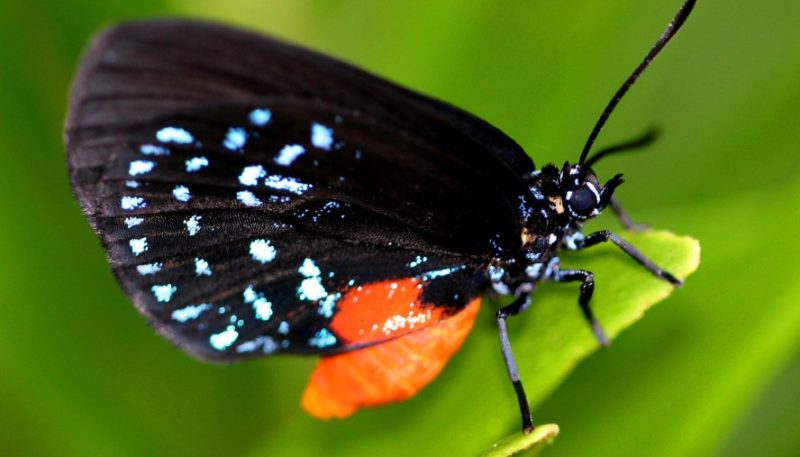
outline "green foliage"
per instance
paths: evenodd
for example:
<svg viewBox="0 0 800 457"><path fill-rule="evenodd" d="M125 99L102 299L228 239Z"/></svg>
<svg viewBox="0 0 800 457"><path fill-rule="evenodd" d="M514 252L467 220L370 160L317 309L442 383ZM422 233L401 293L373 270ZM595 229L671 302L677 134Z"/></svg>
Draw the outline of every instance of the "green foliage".
<svg viewBox="0 0 800 457"><path fill-rule="evenodd" d="M61 141L66 89L83 43L102 24L123 18L191 14L246 25L328 52L477 113L513 136L540 164L574 159L601 107L666 24L680 1L487 2L452 0L409 0L398 2L247 0L0 1L0 342L0 455L214 456L219 455L408 455L475 455L518 428L515 400L506 381L488 301L470 338L439 379L409 402L361 412L350 420L322 423L304 416L297 404L314 359L280 358L224 367L195 362L153 334L114 284L100 248L69 194ZM798 222L800 218L798 75L800 68L800 3L787 0L702 0L680 35L630 93L600 139L601 146L634 136L655 122L664 135L647 153L610 159L596 167L602 178L623 171L627 178L618 195L637 220L698 238L703 244L703 265L685 286L616 339L611 347L577 363L596 348L577 308L575 285L543 285L531 312L511 322L512 337L538 421L558 423L562 433L543 455L679 456L746 455L782 456L796 454L800 414L786 381L772 379L796 358L800 335ZM620 307L616 298L644 280L653 301L670 292L609 246L567 257L564 264L596 269L598 316L612 335L639 317L637 307ZM631 240L659 261L674 265L650 234ZM592 226L614 226L609 217Z"/></svg>

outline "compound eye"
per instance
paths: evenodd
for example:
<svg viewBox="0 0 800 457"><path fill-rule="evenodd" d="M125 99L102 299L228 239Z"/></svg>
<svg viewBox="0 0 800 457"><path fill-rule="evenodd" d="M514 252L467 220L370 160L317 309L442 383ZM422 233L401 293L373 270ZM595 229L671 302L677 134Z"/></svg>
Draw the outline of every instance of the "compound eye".
<svg viewBox="0 0 800 457"><path fill-rule="evenodd" d="M568 201L570 208L579 215L583 216L587 216L599 205L598 193L587 184L585 184L570 195Z"/></svg>

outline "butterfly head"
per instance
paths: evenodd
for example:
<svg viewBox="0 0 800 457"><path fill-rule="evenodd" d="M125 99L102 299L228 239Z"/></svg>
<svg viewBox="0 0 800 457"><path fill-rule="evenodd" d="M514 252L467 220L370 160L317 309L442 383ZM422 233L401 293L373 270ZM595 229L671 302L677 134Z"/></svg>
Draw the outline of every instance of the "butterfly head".
<svg viewBox="0 0 800 457"><path fill-rule="evenodd" d="M563 207L573 221L579 224L588 219L597 216L608 205L615 190L623 181L621 174L617 174L605 183L601 185L593 171L587 165L565 163L560 174L559 197L563 199Z"/></svg>

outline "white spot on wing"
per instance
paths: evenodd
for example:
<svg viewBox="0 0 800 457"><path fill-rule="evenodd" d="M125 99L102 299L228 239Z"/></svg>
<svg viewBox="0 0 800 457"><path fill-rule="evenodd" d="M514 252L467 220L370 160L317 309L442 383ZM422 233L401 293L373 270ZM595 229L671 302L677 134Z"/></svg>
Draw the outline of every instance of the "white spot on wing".
<svg viewBox="0 0 800 457"><path fill-rule="evenodd" d="M415 259L413 261L409 262L408 266L411 268L414 268L426 262L429 259L425 256L421 256L417 255Z"/></svg>
<svg viewBox="0 0 800 457"><path fill-rule="evenodd" d="M188 187L183 185L179 185L174 188L172 192L175 199L182 202L187 202L191 199L191 195Z"/></svg>
<svg viewBox="0 0 800 457"><path fill-rule="evenodd" d="M261 336L252 340L242 343L236 347L236 353L244 353L253 352L261 347L264 354L269 354L273 353L278 349L278 345L271 337Z"/></svg>
<svg viewBox="0 0 800 457"><path fill-rule="evenodd" d="M292 144L283 147L279 152L278 156L274 160L277 164L284 166L288 166L292 164L299 156L305 153L305 149L302 145Z"/></svg>
<svg viewBox="0 0 800 457"><path fill-rule="evenodd" d="M323 348L328 347L334 345L337 341L335 336L326 328L323 328L316 332L316 333L313 337L309 339L309 345L314 347Z"/></svg>
<svg viewBox="0 0 800 457"><path fill-rule="evenodd" d="M245 167L239 177L239 182L244 185L249 186L254 186L258 184L258 179L265 177L267 174L263 167L260 165L254 165Z"/></svg>
<svg viewBox="0 0 800 457"><path fill-rule="evenodd" d="M258 239L250 242L250 253L253 259L263 264L265 264L273 260L276 256L276 250L268 240L262 239Z"/></svg>
<svg viewBox="0 0 800 457"><path fill-rule="evenodd" d="M129 245L133 254L137 256L148 250L148 244L146 238L139 238L137 239L133 239L129 240Z"/></svg>
<svg viewBox="0 0 800 457"><path fill-rule="evenodd" d="M272 303L266 299L263 293L259 293L255 291L252 285L249 285L245 290L243 294L244 303L252 304L256 319L266 321L270 319L273 313L272 307Z"/></svg>
<svg viewBox="0 0 800 457"><path fill-rule="evenodd" d="M313 277L304 279L298 289L298 297L302 300L315 301L327 297L327 292L321 282L320 277Z"/></svg>
<svg viewBox="0 0 800 457"><path fill-rule="evenodd" d="M174 310L171 314L171 318L176 321L181 323L185 323L189 320L195 319L201 315L205 310L211 309L212 305L203 303L199 305L190 305L180 309Z"/></svg>
<svg viewBox="0 0 800 457"><path fill-rule="evenodd" d="M210 268L209 263L205 260L201 258L194 258L195 266L195 272L196 276L212 276L212 272Z"/></svg>
<svg viewBox="0 0 800 457"><path fill-rule="evenodd" d="M254 301L253 306L256 318L263 321L266 321L270 319L273 313L272 306L271 302L264 298L259 298Z"/></svg>
<svg viewBox="0 0 800 457"><path fill-rule="evenodd" d="M196 172L209 165L209 160L205 157L202 156L198 157L193 157L185 161L186 171L191 173L192 172Z"/></svg>
<svg viewBox="0 0 800 457"><path fill-rule="evenodd" d="M327 318L331 318L333 315L335 306L341 295L340 293L336 293L325 296L325 298L321 300L319 305L318 312L321 315Z"/></svg>
<svg viewBox="0 0 800 457"><path fill-rule="evenodd" d="M167 284L163 285L155 285L150 288L152 292L158 302L169 302L174 294L177 290L177 288L171 284Z"/></svg>
<svg viewBox="0 0 800 457"><path fill-rule="evenodd" d="M465 268L464 266L459 266L455 267L445 268L441 269L428 271L421 276L424 281L428 281L434 279L447 276L457 271L461 270Z"/></svg>
<svg viewBox="0 0 800 457"><path fill-rule="evenodd" d="M166 148L161 146L149 144L145 144L140 146L140 152L145 155L153 155L158 156L169 155L170 151Z"/></svg>
<svg viewBox="0 0 800 457"><path fill-rule="evenodd" d="M170 127L166 127L161 129L156 133L156 137L160 142L165 143L189 144L194 141L194 139L190 132L182 128Z"/></svg>
<svg viewBox="0 0 800 457"><path fill-rule="evenodd" d="M136 268L140 275L144 276L147 275L152 275L157 273L162 270L163 264L161 263L153 263L149 264L145 264L139 265Z"/></svg>
<svg viewBox="0 0 800 457"><path fill-rule="evenodd" d="M129 175L133 176L142 175L152 171L155 165L155 163L151 161L135 160L130 162L129 169Z"/></svg>
<svg viewBox="0 0 800 457"><path fill-rule="evenodd" d="M249 120L254 126L262 127L268 124L271 120L272 112L268 109L259 108L254 110L250 112L249 116Z"/></svg>
<svg viewBox="0 0 800 457"><path fill-rule="evenodd" d="M239 127L231 127L227 132L225 138L223 142L224 147L232 151L241 151L245 144L247 140L247 134L243 128Z"/></svg>
<svg viewBox="0 0 800 457"><path fill-rule="evenodd" d="M146 202L142 197L134 196L123 196L121 199L121 208L124 210L129 210L140 209L146 207Z"/></svg>
<svg viewBox="0 0 800 457"><path fill-rule="evenodd" d="M246 191L241 191L237 192L237 198L240 202L249 207L257 207L262 205L262 201L255 196L252 192L244 190Z"/></svg>
<svg viewBox="0 0 800 457"><path fill-rule="evenodd" d="M306 258L301 266L298 270L300 274L306 277L312 277L321 275L321 270L318 268L313 260L309 258Z"/></svg>
<svg viewBox="0 0 800 457"><path fill-rule="evenodd" d="M315 301L320 300L328 296L328 294L321 281L321 271L312 259L306 258L303 263L297 270L305 278L301 283L297 290L297 297L302 300Z"/></svg>
<svg viewBox="0 0 800 457"><path fill-rule="evenodd" d="M256 293L252 285L248 285L248 286L243 293L243 299L245 303L253 303L258 297L260 295Z"/></svg>
<svg viewBox="0 0 800 457"><path fill-rule="evenodd" d="M285 177L278 175L269 175L265 181L265 186L278 190L285 190L300 196L312 187L310 184L303 183L296 179L291 177Z"/></svg>
<svg viewBox="0 0 800 457"><path fill-rule="evenodd" d="M238 337L238 333L233 325L229 326L223 331L219 333L213 334L209 337L209 342L212 347L217 350L221 351L226 349L234 343Z"/></svg>
<svg viewBox="0 0 800 457"><path fill-rule="evenodd" d="M188 220L184 220L184 224L190 236L195 236L201 229L200 221L202 220L202 216L192 215Z"/></svg>
<svg viewBox="0 0 800 457"><path fill-rule="evenodd" d="M144 221L144 219L140 217L129 217L124 220L124 224L129 228L139 225Z"/></svg>
<svg viewBox="0 0 800 457"><path fill-rule="evenodd" d="M318 123L313 123L311 133L311 141L314 146L321 149L330 150L333 143L333 130L330 128Z"/></svg>
<svg viewBox="0 0 800 457"><path fill-rule="evenodd" d="M386 319L381 329L384 334L388 336L400 329L408 328L412 329L416 326L425 324L431 317L430 309L426 311L414 313L413 311L409 311L407 315L404 316L397 314Z"/></svg>

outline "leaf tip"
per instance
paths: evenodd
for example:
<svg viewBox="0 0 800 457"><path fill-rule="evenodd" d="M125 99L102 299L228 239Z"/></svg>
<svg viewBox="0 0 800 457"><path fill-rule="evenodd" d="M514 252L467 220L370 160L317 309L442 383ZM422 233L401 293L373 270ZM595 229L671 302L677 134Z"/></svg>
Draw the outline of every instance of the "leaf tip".
<svg viewBox="0 0 800 457"><path fill-rule="evenodd" d="M536 427L531 433L525 434L518 432L507 437L493 444L491 448L480 455L480 457L509 457L524 451L532 451L538 453L543 447L552 442L559 433L560 430L558 424L544 424Z"/></svg>

